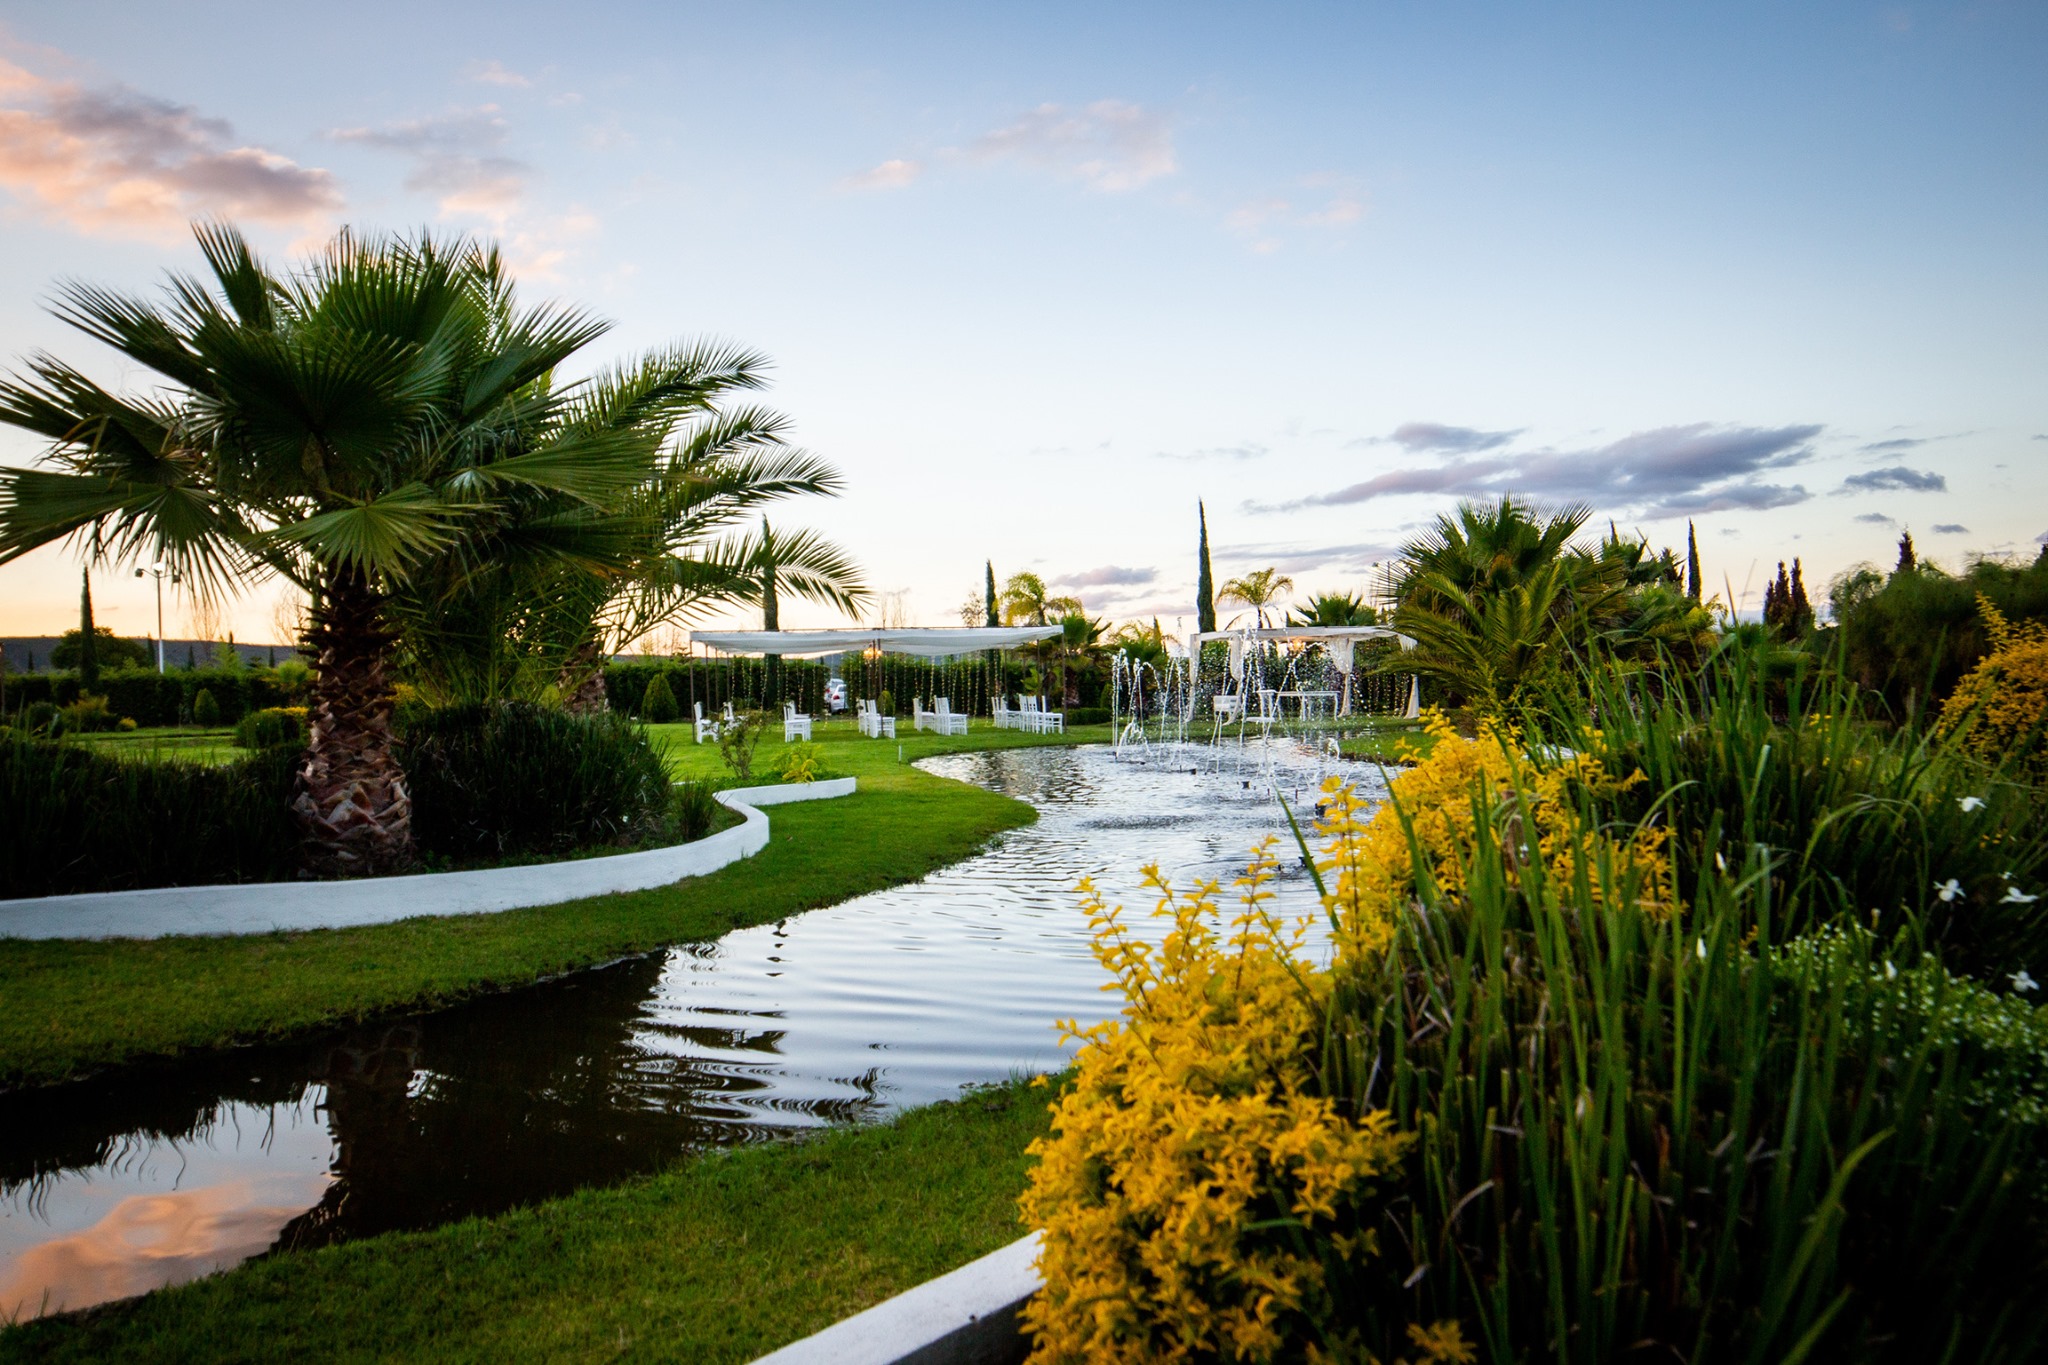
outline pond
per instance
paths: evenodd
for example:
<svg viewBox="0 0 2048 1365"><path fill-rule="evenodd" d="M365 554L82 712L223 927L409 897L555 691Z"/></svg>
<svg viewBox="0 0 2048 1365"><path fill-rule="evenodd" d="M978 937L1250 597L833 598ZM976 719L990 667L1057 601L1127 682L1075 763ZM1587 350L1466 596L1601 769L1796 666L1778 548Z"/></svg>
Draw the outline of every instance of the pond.
<svg viewBox="0 0 2048 1365"><path fill-rule="evenodd" d="M1132 926L1156 936L1138 869L1153 860L1178 881L1235 876L1255 841L1287 830L1272 787L1309 799L1325 758L1276 743L1248 762L1165 749L1121 760L1106 747L1025 749L928 759L924 768L1033 802L1041 819L922 882L452 1008L280 1046L243 1050L0 1098L0 1313L28 1317L147 1292L262 1254L503 1210L657 1169L688 1153L827 1124L868 1121L981 1084L1063 1065L1056 1020L1094 1021L1116 1012L1073 891L1083 874L1130 907ZM1282 910L1315 908L1307 876L1292 864L1282 883ZM1379 770L1356 763L1344 775L1376 789Z"/></svg>

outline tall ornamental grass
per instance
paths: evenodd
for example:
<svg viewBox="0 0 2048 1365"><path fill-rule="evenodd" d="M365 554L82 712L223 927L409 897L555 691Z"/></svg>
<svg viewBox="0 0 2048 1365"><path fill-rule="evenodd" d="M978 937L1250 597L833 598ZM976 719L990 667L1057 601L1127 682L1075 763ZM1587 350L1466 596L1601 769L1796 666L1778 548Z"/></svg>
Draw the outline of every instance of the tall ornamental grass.
<svg viewBox="0 0 2048 1365"><path fill-rule="evenodd" d="M1281 923L1268 908L1269 851L1241 884L1241 910L1226 924L1214 885L1160 896L1174 929L1162 953L1133 938L1093 897L1098 955L1124 989L1123 1018L1088 1031L1023 1205L1043 1228L1046 1289L1026 1313L1040 1360L1984 1362L2038 1359L2048 1331L2044 1055L2048 1020L2024 998L2024 967L1984 961L1993 940L2031 941L2035 884L2018 866L1995 931L1976 935L1955 903L1892 889L1850 859L1947 859L1971 838L2023 838L2029 823L1945 824L1952 800L1953 756L1830 731L1826 712L1746 710L1740 674L1723 682L1732 705L1605 696L1599 717L1554 714L1543 743L1504 729L1466 740L1437 725L1437 746L1376 812L1333 781L1312 860L1323 902L1320 925ZM1865 846L1887 817L1916 832L1914 853ZM1812 731L1822 736L1782 778L1765 755ZM1334 942L1330 966L1311 967L1300 945L1314 927ZM2037 792L2001 797L2040 810Z"/></svg>
<svg viewBox="0 0 2048 1365"><path fill-rule="evenodd" d="M0 732L0 894L9 898L174 885L280 880L292 877L297 838L288 810L296 751L274 749L228 765L129 761L74 745L43 742L16 730Z"/></svg>
<svg viewBox="0 0 2048 1365"><path fill-rule="evenodd" d="M602 845L625 845L668 836L675 800L665 758L634 722L615 715L578 716L526 702L471 704L422 712L407 722L398 753L410 786L415 837L424 852L460 859L567 852Z"/></svg>

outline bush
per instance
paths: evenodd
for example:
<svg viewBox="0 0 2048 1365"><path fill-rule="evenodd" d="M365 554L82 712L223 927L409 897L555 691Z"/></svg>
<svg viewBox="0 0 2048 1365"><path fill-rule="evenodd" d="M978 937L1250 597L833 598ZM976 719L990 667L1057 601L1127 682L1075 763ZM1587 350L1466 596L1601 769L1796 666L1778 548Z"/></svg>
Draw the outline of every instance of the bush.
<svg viewBox="0 0 2048 1365"><path fill-rule="evenodd" d="M1065 724L1072 726L1079 726L1109 724L1112 719L1112 711L1106 707L1076 707L1065 710Z"/></svg>
<svg viewBox="0 0 2048 1365"><path fill-rule="evenodd" d="M1964 747L1991 765L2005 767L2039 784L2048 774L2048 634L2048 625L2034 621L2011 626L1988 598L1977 599L1992 649L1959 683L1940 713L1939 726L1944 733L1958 734Z"/></svg>
<svg viewBox="0 0 2048 1365"><path fill-rule="evenodd" d="M670 808L671 836L677 842L687 842L705 837L735 817L728 809L715 801L716 783L705 781L682 781L674 785Z"/></svg>
<svg viewBox="0 0 2048 1365"><path fill-rule="evenodd" d="M755 710L736 711L734 720L721 726L718 742L721 757L736 779L743 783L751 779L753 755L769 721L765 713Z"/></svg>
<svg viewBox="0 0 2048 1365"><path fill-rule="evenodd" d="M412 719L401 740L400 757L411 786L414 834L422 852L463 859L566 852L599 845L627 845L663 834L672 799L666 761L635 723L614 715L577 716L529 703L468 704L429 712Z"/></svg>
<svg viewBox="0 0 2048 1365"><path fill-rule="evenodd" d="M640 712L642 719L653 724L667 724L676 722L681 712L665 675L657 674L648 685L641 699Z"/></svg>
<svg viewBox="0 0 2048 1365"><path fill-rule="evenodd" d="M69 734L78 734L110 731L118 729L121 717L109 709L106 696L81 695L77 700L62 708L63 732Z"/></svg>
<svg viewBox="0 0 2048 1365"><path fill-rule="evenodd" d="M1309 923L1277 922L1266 903L1278 861L1264 848L1241 884L1243 909L1226 922L1207 887L1182 897L1151 873L1173 932L1156 948L1088 892L1099 958L1122 982L1125 1017L1089 1031L1026 1194L1026 1213L1042 1224L1045 1289L1024 1311L1044 1359L1218 1358L1500 1360L2016 1360L2036 1357L2048 1328L2044 1219L2039 1017L1915 954L1911 917L1882 938L1866 929L1785 946L1777 926L1817 917L1796 903L1822 882L1793 879L1772 848L1689 828L1612 819L1612 802L1645 786L1642 772L1507 739L1445 736L1377 812L1332 780L1314 866L1335 947L1327 970L1304 960ZM1674 843L1704 852L1685 899L1663 853Z"/></svg>
<svg viewBox="0 0 2048 1365"><path fill-rule="evenodd" d="M22 727L33 734L53 737L63 732L63 717L61 709L52 702L40 700L29 704L22 710Z"/></svg>
<svg viewBox="0 0 2048 1365"><path fill-rule="evenodd" d="M779 770L782 780L787 783L812 783L823 774L823 752L820 746L811 742L798 742L787 746L779 757Z"/></svg>
<svg viewBox="0 0 2048 1365"><path fill-rule="evenodd" d="M247 713L234 727L234 743L241 748L255 750L279 748L303 750L308 742L307 712L305 708L267 708Z"/></svg>
<svg viewBox="0 0 2048 1365"><path fill-rule="evenodd" d="M210 689L200 688L193 697L191 711L193 722L196 726L203 728L211 728L219 725L221 721L221 710Z"/></svg>
<svg viewBox="0 0 2048 1365"><path fill-rule="evenodd" d="M17 732L0 740L0 800L9 817L0 823L0 898L153 887L288 879L293 873L299 836L289 813L294 767L291 754L265 754L230 765L143 762L103 755L75 745L43 743Z"/></svg>

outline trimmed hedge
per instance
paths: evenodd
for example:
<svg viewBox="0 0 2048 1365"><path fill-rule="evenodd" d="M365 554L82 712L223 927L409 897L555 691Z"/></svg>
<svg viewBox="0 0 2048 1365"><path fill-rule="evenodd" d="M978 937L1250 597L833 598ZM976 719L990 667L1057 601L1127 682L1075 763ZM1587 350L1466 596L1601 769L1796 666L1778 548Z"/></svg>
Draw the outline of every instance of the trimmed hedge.
<svg viewBox="0 0 2048 1365"><path fill-rule="evenodd" d="M285 707L296 703L293 693L273 670L173 669L160 675L152 669L126 669L102 673L97 693L107 697L109 709L117 716L134 719L140 726L155 727L190 723L194 699L201 689L208 691L217 705L221 724L232 724L252 710ZM12 716L40 700L61 706L75 702L81 689L75 673L9 674L4 679L4 701L0 701L0 715Z"/></svg>
<svg viewBox="0 0 2048 1365"><path fill-rule="evenodd" d="M48 743L11 730L0 731L0 807L9 814L0 823L0 898L165 886L289 879L293 875L298 835L289 811L297 752L277 749L228 765L128 761L66 743Z"/></svg>

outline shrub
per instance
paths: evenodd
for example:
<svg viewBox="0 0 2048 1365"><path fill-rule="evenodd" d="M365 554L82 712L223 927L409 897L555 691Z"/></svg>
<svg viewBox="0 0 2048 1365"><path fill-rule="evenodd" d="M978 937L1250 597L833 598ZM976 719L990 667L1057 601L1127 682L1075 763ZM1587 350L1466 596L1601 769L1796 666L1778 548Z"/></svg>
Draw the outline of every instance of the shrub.
<svg viewBox="0 0 2048 1365"><path fill-rule="evenodd" d="M211 728L220 724L221 718L220 708L210 689L202 687L193 696L191 708L193 723L200 728Z"/></svg>
<svg viewBox="0 0 2048 1365"><path fill-rule="evenodd" d="M288 810L294 777L292 755L265 754L229 765L143 762L112 757L73 745L44 743L19 733L0 740L0 801L10 816L0 823L0 898L163 886L277 880L292 876L298 836Z"/></svg>
<svg viewBox="0 0 2048 1365"><path fill-rule="evenodd" d="M301 708L269 708L248 712L234 727L234 742L241 748L256 750L277 748L304 749L308 740L307 711Z"/></svg>
<svg viewBox="0 0 2048 1365"><path fill-rule="evenodd" d="M768 724L767 714L754 710L736 711L734 720L721 726L718 742L721 757L738 781L745 782L751 779L754 752Z"/></svg>
<svg viewBox="0 0 2048 1365"><path fill-rule="evenodd" d="M63 733L74 734L110 731L118 727L121 718L109 709L107 697L95 695L81 695L78 699L61 709Z"/></svg>
<svg viewBox="0 0 2048 1365"><path fill-rule="evenodd" d="M425 712L407 724L399 749L411 789L414 834L423 852L458 858L565 852L588 846L628 844L661 834L673 798L665 760L638 726L618 715L577 716L529 703L476 704Z"/></svg>
<svg viewBox="0 0 2048 1365"><path fill-rule="evenodd" d="M24 708L22 714L22 727L32 734L50 736L61 734L63 730L63 717L61 709L52 702L39 700L31 703Z"/></svg>
<svg viewBox="0 0 2048 1365"><path fill-rule="evenodd" d="M2048 624L2031 621L2012 626L1988 597L1977 598L1991 650L1958 684L1940 712L1939 729L1959 736L1964 747L1993 766L2007 765L2036 782L2048 778L2048 742L2044 742L2044 727L2048 727Z"/></svg>
<svg viewBox="0 0 2048 1365"><path fill-rule="evenodd" d="M1104 707L1075 707L1066 709L1065 718L1067 725L1079 726L1107 724L1113 719L1111 709Z"/></svg>
<svg viewBox="0 0 2048 1365"><path fill-rule="evenodd" d="M820 746L811 742L798 742L787 746L779 756L779 774L785 783L812 783L823 774L823 752Z"/></svg>
<svg viewBox="0 0 2048 1365"><path fill-rule="evenodd" d="M680 710L665 674L657 674L649 683L641 699L640 714L645 721L654 724L665 724L674 723L680 715Z"/></svg>
<svg viewBox="0 0 2048 1365"><path fill-rule="evenodd" d="M678 843L704 838L732 818L732 813L714 800L717 784L705 781L684 781L675 783L670 807L671 835Z"/></svg>
<svg viewBox="0 0 2048 1365"><path fill-rule="evenodd" d="M1025 1310L1042 1360L1158 1358L1564 1360L2020 1360L2041 1348L2048 1306L2033 1288L2048 1265L2041 1201L2040 1016L1914 954L1912 924L1784 946L1777 932L1820 883L1793 881L1773 849L1710 836L1685 900L1663 851L1699 833L1613 819L1613 802L1645 785L1638 774L1537 746L1527 755L1503 733L1469 742L1445 736L1375 814L1333 779L1313 866L1335 947L1328 969L1306 960L1307 922L1279 923L1266 905L1275 859L1262 848L1228 926L1205 888L1183 899L1150 872L1171 926L1163 948L1150 947L1089 893L1099 959L1123 984L1123 1018L1081 1035L1075 1084L1059 1100L1023 1205L1044 1228L1045 1291Z"/></svg>

